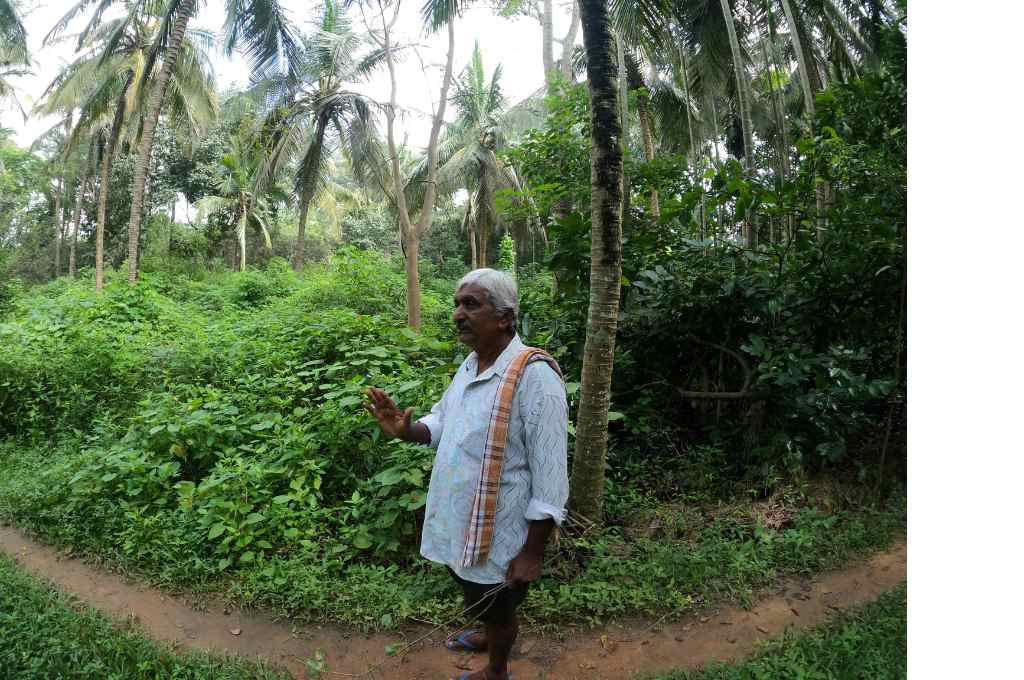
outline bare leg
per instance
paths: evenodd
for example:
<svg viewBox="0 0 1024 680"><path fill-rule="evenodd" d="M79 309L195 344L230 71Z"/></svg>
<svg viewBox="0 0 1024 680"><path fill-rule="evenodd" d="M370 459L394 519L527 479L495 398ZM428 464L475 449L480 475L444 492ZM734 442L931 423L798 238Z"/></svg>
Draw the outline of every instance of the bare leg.
<svg viewBox="0 0 1024 680"><path fill-rule="evenodd" d="M508 680L508 663L511 652L518 634L518 619L514 617L511 622L504 624L486 624L486 639L489 659L486 667L469 675L470 680Z"/></svg>
<svg viewBox="0 0 1024 680"><path fill-rule="evenodd" d="M487 680L506 680L509 658L518 633L519 626L517 616L513 614L511 622L503 624L487 624L486 629L488 646L489 660L486 675Z"/></svg>

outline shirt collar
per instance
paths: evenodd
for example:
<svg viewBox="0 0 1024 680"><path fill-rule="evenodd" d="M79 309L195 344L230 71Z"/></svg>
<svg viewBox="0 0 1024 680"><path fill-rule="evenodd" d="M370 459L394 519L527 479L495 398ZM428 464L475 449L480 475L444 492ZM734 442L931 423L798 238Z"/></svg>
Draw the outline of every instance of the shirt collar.
<svg viewBox="0 0 1024 680"><path fill-rule="evenodd" d="M517 334L516 334L494 362L494 364L478 376L475 375L478 365L478 358L475 350L470 356L470 361L467 366L470 372L470 377L471 381L486 381L493 375L502 376L513 359L526 347Z"/></svg>

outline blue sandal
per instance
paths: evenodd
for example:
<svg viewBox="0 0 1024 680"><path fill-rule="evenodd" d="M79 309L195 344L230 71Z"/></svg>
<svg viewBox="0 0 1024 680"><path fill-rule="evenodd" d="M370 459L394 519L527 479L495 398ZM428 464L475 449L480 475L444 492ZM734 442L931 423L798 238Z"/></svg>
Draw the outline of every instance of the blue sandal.
<svg viewBox="0 0 1024 680"><path fill-rule="evenodd" d="M452 651L458 651L481 652L486 650L486 646L474 645L470 640L470 636L482 632L475 630L467 630L448 638L445 643L446 648ZM465 675L457 679L461 680Z"/></svg>

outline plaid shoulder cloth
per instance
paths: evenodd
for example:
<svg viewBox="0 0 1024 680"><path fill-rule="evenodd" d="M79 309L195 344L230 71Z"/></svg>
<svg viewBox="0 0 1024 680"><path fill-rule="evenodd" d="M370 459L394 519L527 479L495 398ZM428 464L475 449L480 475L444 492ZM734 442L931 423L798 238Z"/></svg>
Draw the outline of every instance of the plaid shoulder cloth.
<svg viewBox="0 0 1024 680"><path fill-rule="evenodd" d="M490 549L493 535L499 488L511 415L512 401L520 379L526 366L534 361L546 361L561 379L562 374L556 360L543 350L527 346L508 366L499 385L492 408L477 490L475 495L467 531L467 538L461 566L470 567L486 559Z"/></svg>

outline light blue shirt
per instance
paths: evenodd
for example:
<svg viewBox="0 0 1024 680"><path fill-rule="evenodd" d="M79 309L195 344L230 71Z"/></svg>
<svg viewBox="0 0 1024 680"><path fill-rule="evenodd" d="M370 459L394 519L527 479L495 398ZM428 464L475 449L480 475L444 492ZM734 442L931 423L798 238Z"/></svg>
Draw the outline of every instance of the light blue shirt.
<svg viewBox="0 0 1024 680"><path fill-rule="evenodd" d="M567 469L567 405L564 384L547 362L535 361L526 366L513 400L491 547L487 561L467 568L461 565L470 513L477 488L492 406L501 379L510 362L526 347L516 335L490 368L479 375L476 352L466 357L440 401L420 421L430 430L430 445L437 449L427 498L420 554L429 560L448 565L464 580L486 584L504 582L509 563L524 547L530 521L551 518L561 526L569 491Z"/></svg>

